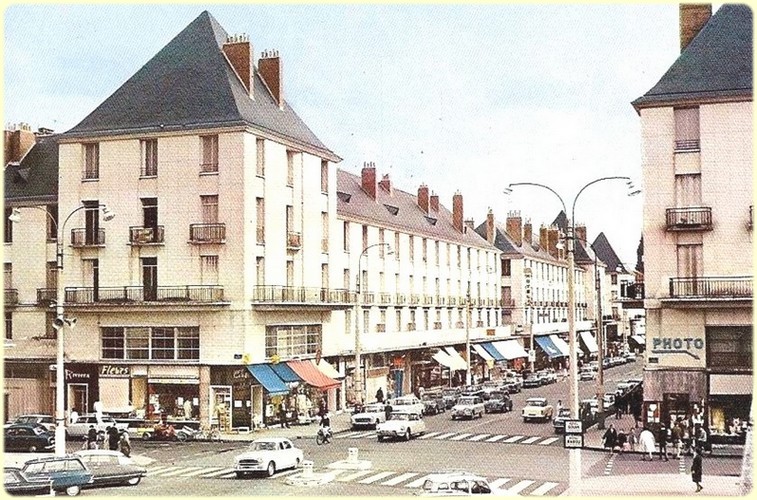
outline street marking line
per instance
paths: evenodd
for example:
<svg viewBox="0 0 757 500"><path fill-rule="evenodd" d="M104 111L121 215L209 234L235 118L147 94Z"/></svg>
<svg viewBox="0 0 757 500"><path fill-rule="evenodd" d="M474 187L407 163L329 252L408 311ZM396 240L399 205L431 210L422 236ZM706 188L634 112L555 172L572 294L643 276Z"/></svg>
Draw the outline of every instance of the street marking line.
<svg viewBox="0 0 757 500"><path fill-rule="evenodd" d="M222 468L220 467L204 467L202 469L185 474L183 474L179 477L190 477L198 475L205 473L208 473L214 470L218 471Z"/></svg>
<svg viewBox="0 0 757 500"><path fill-rule="evenodd" d="M687 469L684 456L685 455L681 455L679 459L679 473L682 474L687 474Z"/></svg>
<svg viewBox="0 0 757 500"><path fill-rule="evenodd" d="M467 440L467 441L471 442L475 442L480 441L489 436L491 435L489 434L482 434L480 435L474 436L474 437Z"/></svg>
<svg viewBox="0 0 757 500"><path fill-rule="evenodd" d="M560 439L560 437L550 437L552 438L548 438L536 444L543 445L548 445Z"/></svg>
<svg viewBox="0 0 757 500"><path fill-rule="evenodd" d="M426 475L409 483L405 485L405 487L410 488L416 488L420 487L424 484L427 479L431 477L431 475Z"/></svg>
<svg viewBox="0 0 757 500"><path fill-rule="evenodd" d="M466 438L467 437L472 436L472 434L470 433L464 433L462 434L461 434L451 438L450 440L453 441L458 441Z"/></svg>
<svg viewBox="0 0 757 500"><path fill-rule="evenodd" d="M176 471L172 471L167 473L164 473L158 474L162 477L170 477L185 473L191 471L189 470L198 469L202 469L205 467L201 467L194 466L190 467L184 467Z"/></svg>
<svg viewBox="0 0 757 500"><path fill-rule="evenodd" d="M560 483L548 482L544 482L542 485L530 492L530 495L537 496L542 496L555 487Z"/></svg>
<svg viewBox="0 0 757 500"><path fill-rule="evenodd" d="M358 438L362 438L372 435L370 434L375 434L375 431L370 431L366 432L362 432L355 435L350 437Z"/></svg>
<svg viewBox="0 0 757 500"><path fill-rule="evenodd" d="M389 486L394 486L400 483L418 475L419 473L412 472L408 473L405 473L379 484Z"/></svg>
<svg viewBox="0 0 757 500"><path fill-rule="evenodd" d="M163 473L182 468L179 466L170 466L168 467L162 467L150 470L147 471L146 475L150 476Z"/></svg>
<svg viewBox="0 0 757 500"><path fill-rule="evenodd" d="M489 483L490 487L493 488L498 488L498 489L504 484L511 480L511 478L499 478Z"/></svg>
<svg viewBox="0 0 757 500"><path fill-rule="evenodd" d="M496 435L494 436L489 438L484 441L486 442L495 442L507 436L505 435Z"/></svg>
<svg viewBox="0 0 757 500"><path fill-rule="evenodd" d="M335 436L335 438L340 439L352 438L357 436L358 435L363 433L361 432L350 432L350 433L343 435Z"/></svg>
<svg viewBox="0 0 757 500"><path fill-rule="evenodd" d="M502 441L504 443L513 443L519 440L524 438L525 436L516 435Z"/></svg>
<svg viewBox="0 0 757 500"><path fill-rule="evenodd" d="M440 432L430 432L418 437L418 439L428 439L434 436L441 434Z"/></svg>
<svg viewBox="0 0 757 500"><path fill-rule="evenodd" d="M216 471L209 473L201 475L200 477L205 477L205 478L217 476L233 471L233 469L227 468Z"/></svg>
<svg viewBox="0 0 757 500"><path fill-rule="evenodd" d="M397 473L392 471L385 471L363 479L357 482L364 484L370 484L385 478Z"/></svg>
<svg viewBox="0 0 757 500"><path fill-rule="evenodd" d="M508 488L508 491L511 493L517 494L535 482L531 480L522 480L511 488Z"/></svg>
<svg viewBox="0 0 757 500"><path fill-rule="evenodd" d="M342 482L346 482L351 481L358 478L376 472L373 470L369 470L365 471L359 471L355 473L340 477L335 480Z"/></svg>
<svg viewBox="0 0 757 500"><path fill-rule="evenodd" d="M364 436L369 439L377 438L378 434L374 432L367 436Z"/></svg>
<svg viewBox="0 0 757 500"><path fill-rule="evenodd" d="M542 436L532 436L534 437L530 437L520 442L522 443L519 444L530 444L540 439L541 439Z"/></svg>
<svg viewBox="0 0 757 500"><path fill-rule="evenodd" d="M604 473L606 475L610 475L612 471L612 469L614 465L615 455L611 454L610 458L609 458L605 468Z"/></svg>
<svg viewBox="0 0 757 500"><path fill-rule="evenodd" d="M448 438L456 434L455 432L451 432L453 433L442 434L435 437L433 438L439 440Z"/></svg>

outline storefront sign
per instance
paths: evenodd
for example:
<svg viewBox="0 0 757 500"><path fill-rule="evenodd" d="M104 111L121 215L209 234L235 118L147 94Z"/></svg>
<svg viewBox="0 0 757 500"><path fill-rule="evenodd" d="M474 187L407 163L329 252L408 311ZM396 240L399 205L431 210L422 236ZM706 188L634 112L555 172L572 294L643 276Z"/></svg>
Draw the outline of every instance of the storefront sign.
<svg viewBox="0 0 757 500"><path fill-rule="evenodd" d="M243 379L249 379L250 377L250 372L246 368L244 369L235 369L232 373L232 379L236 380Z"/></svg>
<svg viewBox="0 0 757 500"><path fill-rule="evenodd" d="M85 382L90 380L90 373L83 373L72 371L74 370L65 369L65 377L66 381L85 381Z"/></svg>
<svg viewBox="0 0 757 500"><path fill-rule="evenodd" d="M99 373L100 377L129 377L131 373L130 366L122 365L101 365Z"/></svg>
<svg viewBox="0 0 757 500"><path fill-rule="evenodd" d="M688 337L686 338L676 337L670 338L653 338L653 343L651 352L657 354L687 354L695 359L699 360L700 356L699 352L704 348L704 339Z"/></svg>

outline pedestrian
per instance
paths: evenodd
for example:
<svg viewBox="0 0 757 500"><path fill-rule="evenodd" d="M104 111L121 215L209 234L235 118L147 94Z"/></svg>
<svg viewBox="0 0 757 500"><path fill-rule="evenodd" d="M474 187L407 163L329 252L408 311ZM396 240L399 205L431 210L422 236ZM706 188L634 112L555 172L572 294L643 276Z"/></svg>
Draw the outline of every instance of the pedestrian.
<svg viewBox="0 0 757 500"><path fill-rule="evenodd" d="M192 417L192 404L191 400L188 398L184 400L183 406L184 416L185 420L190 420Z"/></svg>
<svg viewBox="0 0 757 500"><path fill-rule="evenodd" d="M623 396L621 392L617 390L615 397L615 402L614 400L615 408L615 418L619 420L622 416L623 400Z"/></svg>
<svg viewBox="0 0 757 500"><path fill-rule="evenodd" d="M379 403L383 403L384 401L384 395L383 391L381 387L379 387L376 393L376 401Z"/></svg>
<svg viewBox="0 0 757 500"><path fill-rule="evenodd" d="M282 400L281 405L280 403L279 413L281 425L281 428L289 428L289 424L287 420L287 409L285 401Z"/></svg>
<svg viewBox="0 0 757 500"><path fill-rule="evenodd" d="M701 484L702 480L702 450L696 446L694 449L694 457L692 463L691 469L691 473L692 481L698 486L695 492L699 492L704 488Z"/></svg>
<svg viewBox="0 0 757 500"><path fill-rule="evenodd" d="M390 419L390 416L393 410L393 409L390 403L389 404L388 400L385 406L385 419L388 420Z"/></svg>
<svg viewBox="0 0 757 500"><path fill-rule="evenodd" d="M653 434L648 428L644 428L639 437L639 442L641 447L642 455L642 460L646 460L645 453L650 461L653 459L653 453L655 449L655 439Z"/></svg>
<svg viewBox="0 0 757 500"><path fill-rule="evenodd" d="M119 447L119 440L120 442L119 432L116 426L114 425L108 427L106 431L107 439L108 437L108 442L109 450L113 451L117 451Z"/></svg>
<svg viewBox="0 0 757 500"><path fill-rule="evenodd" d="M418 395L419 399L423 399L424 393L425 395L425 388L422 386L421 385L418 389Z"/></svg>
<svg viewBox="0 0 757 500"><path fill-rule="evenodd" d="M72 409L69 416L69 420L71 424L75 424L78 420L79 415L76 409L74 408L72 408Z"/></svg>
<svg viewBox="0 0 757 500"><path fill-rule="evenodd" d="M695 426L694 438L695 442L694 443L695 448L700 448L700 454L702 454L706 448L707 442L707 434L704 428L701 424L697 423Z"/></svg>
<svg viewBox="0 0 757 500"><path fill-rule="evenodd" d="M604 447L609 449L610 454L612 455L613 449L616 445L617 441L617 432L611 423L603 436Z"/></svg>
<svg viewBox="0 0 757 500"><path fill-rule="evenodd" d="M660 460L669 461L667 450L668 434L668 430L665 426L661 424L658 433L657 439L659 446L659 456Z"/></svg>
<svg viewBox="0 0 757 500"><path fill-rule="evenodd" d="M87 440L86 444L88 449L98 449L97 440L97 431L94 426L95 425L90 425L87 435Z"/></svg>
<svg viewBox="0 0 757 500"><path fill-rule="evenodd" d="M558 400L556 405L557 415L559 415L560 411L562 408L563 407L562 402L561 400Z"/></svg>
<svg viewBox="0 0 757 500"><path fill-rule="evenodd" d="M130 441L128 432L120 432L119 444L121 453L127 457L130 457L131 449L130 445Z"/></svg>
<svg viewBox="0 0 757 500"><path fill-rule="evenodd" d="M616 445L620 454L623 452L626 446L627 442L627 435L623 432L622 428L617 434L616 443Z"/></svg>
<svg viewBox="0 0 757 500"><path fill-rule="evenodd" d="M628 444L629 448L631 452L634 452L636 447L637 441L637 436L635 430L635 428L629 428L627 436Z"/></svg>
<svg viewBox="0 0 757 500"><path fill-rule="evenodd" d="M671 430L671 443L675 450L676 454L676 458L680 458L682 449L681 442L682 437L681 432L680 422L676 422L673 426Z"/></svg>

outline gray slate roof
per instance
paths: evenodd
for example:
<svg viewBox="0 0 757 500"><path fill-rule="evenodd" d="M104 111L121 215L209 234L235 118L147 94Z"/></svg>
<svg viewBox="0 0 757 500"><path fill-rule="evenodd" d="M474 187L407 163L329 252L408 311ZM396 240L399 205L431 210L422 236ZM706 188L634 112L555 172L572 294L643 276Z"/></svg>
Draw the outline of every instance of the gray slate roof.
<svg viewBox="0 0 757 500"><path fill-rule="evenodd" d="M57 203L58 189L58 141L60 134L44 136L37 136L35 144L27 153L19 164L9 164L5 167L4 178L4 192L6 205L21 205L29 203Z"/></svg>
<svg viewBox="0 0 757 500"><path fill-rule="evenodd" d="M285 101L282 110L276 103L256 70L252 100L221 50L228 34L208 11L204 11L98 107L78 124L67 132L65 136L78 137L184 130L212 127L237 126L249 126L263 130L277 137L287 139L304 148L309 148L324 158L337 162L342 160L322 143Z"/></svg>
<svg viewBox="0 0 757 500"><path fill-rule="evenodd" d="M438 240L488 250L496 249L471 229L467 229L464 234L456 230L452 224L452 213L440 203L438 213L432 210L426 215L418 205L416 196L398 189L394 188L391 195L381 187L377 185L377 199L373 201L362 188L361 176L353 174L341 169L337 169L337 216L341 218Z"/></svg>
<svg viewBox="0 0 757 500"><path fill-rule="evenodd" d="M608 272L616 272L616 271L620 265L622 275L623 274L629 274L625 267L609 242L605 234L602 231L595 239L595 241L590 245L600 260L606 264Z"/></svg>
<svg viewBox="0 0 757 500"><path fill-rule="evenodd" d="M582 263L586 264L594 262L594 256L592 251L586 248L589 243L578 239L574 239L574 258L576 263ZM563 234L567 235L568 221L567 216L562 209L551 224L556 226L561 230Z"/></svg>
<svg viewBox="0 0 757 500"><path fill-rule="evenodd" d="M723 4L685 49L656 85L643 96L632 102L637 111L642 108L660 106L686 101L699 102L724 99L735 100L751 100L753 91L752 22L752 12L749 6L737 4Z"/></svg>
<svg viewBox="0 0 757 500"><path fill-rule="evenodd" d="M507 233L505 225L495 220L495 247L508 256L519 256L531 258L549 262L560 263L565 263L565 261L555 258L545 249L536 244L524 241L522 245L518 246ZM482 238L486 239L486 220L474 229Z"/></svg>

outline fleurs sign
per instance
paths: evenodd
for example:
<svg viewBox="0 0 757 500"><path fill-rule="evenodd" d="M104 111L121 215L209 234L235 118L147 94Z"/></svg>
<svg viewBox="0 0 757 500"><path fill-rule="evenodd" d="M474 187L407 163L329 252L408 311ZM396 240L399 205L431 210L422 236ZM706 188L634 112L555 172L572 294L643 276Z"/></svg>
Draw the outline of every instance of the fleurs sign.
<svg viewBox="0 0 757 500"><path fill-rule="evenodd" d="M99 373L100 377L130 377L130 366L124 365L111 365L107 364L100 366L100 371Z"/></svg>
<svg viewBox="0 0 757 500"><path fill-rule="evenodd" d="M651 352L657 354L686 354L698 360L701 358L699 354L704 347L704 341L700 338L695 338L689 337L685 338L679 337L673 337L671 338L654 338Z"/></svg>

